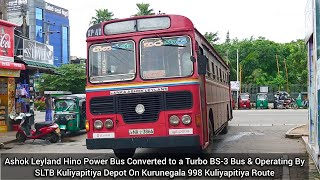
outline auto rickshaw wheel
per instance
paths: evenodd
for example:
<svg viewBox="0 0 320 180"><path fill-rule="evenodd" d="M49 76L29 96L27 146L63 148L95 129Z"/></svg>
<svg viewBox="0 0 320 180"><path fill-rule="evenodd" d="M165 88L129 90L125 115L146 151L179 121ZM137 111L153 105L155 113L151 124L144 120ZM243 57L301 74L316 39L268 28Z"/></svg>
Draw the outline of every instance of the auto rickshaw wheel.
<svg viewBox="0 0 320 180"><path fill-rule="evenodd" d="M61 132L61 137L65 137L67 133L66 130L61 130L60 134Z"/></svg>
<svg viewBox="0 0 320 180"><path fill-rule="evenodd" d="M134 156L136 149L137 148L130 148L128 149L113 149L115 156L120 159L125 159L132 158Z"/></svg>

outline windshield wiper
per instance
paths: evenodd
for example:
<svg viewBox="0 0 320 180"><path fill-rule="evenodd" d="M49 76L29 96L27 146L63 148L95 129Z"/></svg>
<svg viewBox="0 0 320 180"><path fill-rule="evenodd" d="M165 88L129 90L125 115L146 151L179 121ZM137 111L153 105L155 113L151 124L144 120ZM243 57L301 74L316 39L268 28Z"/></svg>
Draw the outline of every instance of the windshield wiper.
<svg viewBox="0 0 320 180"><path fill-rule="evenodd" d="M160 46L165 46L178 47L187 47L183 45L173 44L164 44Z"/></svg>

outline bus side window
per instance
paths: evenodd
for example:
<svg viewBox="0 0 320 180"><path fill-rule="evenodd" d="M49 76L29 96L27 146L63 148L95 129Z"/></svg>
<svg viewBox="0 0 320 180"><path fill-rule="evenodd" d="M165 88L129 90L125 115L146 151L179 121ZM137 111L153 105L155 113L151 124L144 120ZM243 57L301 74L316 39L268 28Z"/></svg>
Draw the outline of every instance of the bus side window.
<svg viewBox="0 0 320 180"><path fill-rule="evenodd" d="M211 62L212 68L212 77L214 80L216 75L215 74L215 69L214 64L215 63Z"/></svg>

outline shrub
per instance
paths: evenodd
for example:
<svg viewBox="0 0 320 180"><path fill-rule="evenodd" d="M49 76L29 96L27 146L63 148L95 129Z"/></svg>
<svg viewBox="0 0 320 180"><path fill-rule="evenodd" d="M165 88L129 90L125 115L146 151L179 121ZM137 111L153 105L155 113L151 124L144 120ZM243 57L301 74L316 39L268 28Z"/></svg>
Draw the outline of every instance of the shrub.
<svg viewBox="0 0 320 180"><path fill-rule="evenodd" d="M34 105L35 109L39 111L44 110L45 110L45 102L40 100L36 100L34 103Z"/></svg>

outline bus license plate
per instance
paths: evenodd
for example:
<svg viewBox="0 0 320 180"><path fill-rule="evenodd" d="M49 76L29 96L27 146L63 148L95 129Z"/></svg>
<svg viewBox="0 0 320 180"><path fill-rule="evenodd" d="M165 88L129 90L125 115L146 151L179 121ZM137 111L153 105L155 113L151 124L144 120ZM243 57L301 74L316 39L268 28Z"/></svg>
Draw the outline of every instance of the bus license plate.
<svg viewBox="0 0 320 180"><path fill-rule="evenodd" d="M154 134L154 129L130 129L129 131L129 135L141 135Z"/></svg>

